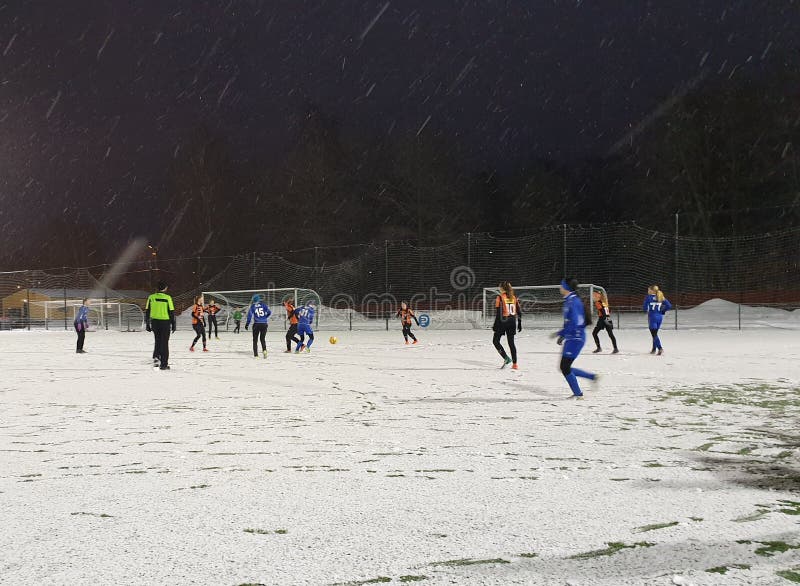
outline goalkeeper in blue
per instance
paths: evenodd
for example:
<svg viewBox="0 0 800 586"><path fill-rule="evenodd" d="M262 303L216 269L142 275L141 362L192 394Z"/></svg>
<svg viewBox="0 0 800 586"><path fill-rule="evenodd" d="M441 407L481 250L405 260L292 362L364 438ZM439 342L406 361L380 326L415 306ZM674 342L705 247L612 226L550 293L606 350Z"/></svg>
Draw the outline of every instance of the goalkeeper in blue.
<svg viewBox="0 0 800 586"><path fill-rule="evenodd" d="M298 319L298 325L297 332L299 339L295 352L298 353L303 351L310 352L310 348L314 341L314 334L312 326L316 310L313 301L309 301L306 305L295 310L295 314ZM308 336L308 343L305 342L305 336Z"/></svg>
<svg viewBox="0 0 800 586"><path fill-rule="evenodd" d="M263 358L267 358L266 342L265 339L268 327L269 318L272 313L269 307L262 299L261 294L255 294L247 315L245 329L249 329L251 321L253 322L253 349L254 357L258 359L258 342L260 341L262 350Z"/></svg>
<svg viewBox="0 0 800 586"><path fill-rule="evenodd" d="M560 369L572 391L572 398L583 398L583 393L578 382L578 377L597 380L598 375L572 367L573 362L577 359L585 343L586 337L585 329L590 320L582 302L576 291L578 284L577 280L573 278L563 279L560 285L560 292L564 298L563 312L564 324L561 330L552 336L559 338L559 343L563 345Z"/></svg>
<svg viewBox="0 0 800 586"><path fill-rule="evenodd" d="M649 354L654 354L663 355L663 348L658 333L662 323L664 314L673 307L671 303L666 299L664 294L656 284L648 288L648 293L643 304L643 311L648 313L648 326L652 339L652 348Z"/></svg>

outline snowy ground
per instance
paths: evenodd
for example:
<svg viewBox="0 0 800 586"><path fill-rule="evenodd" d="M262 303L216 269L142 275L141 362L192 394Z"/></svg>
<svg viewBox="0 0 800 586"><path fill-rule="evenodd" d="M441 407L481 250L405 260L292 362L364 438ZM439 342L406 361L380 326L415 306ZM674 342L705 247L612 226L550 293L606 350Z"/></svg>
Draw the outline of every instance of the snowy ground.
<svg viewBox="0 0 800 586"><path fill-rule="evenodd" d="M0 334L0 498L3 530L0 534L0 581L4 584L370 584L374 583L598 585L723 584L789 584L792 568L800 566L798 431L798 334L790 331L692 331L664 332L665 357L650 357L647 331L619 331L622 355L582 355L577 364L605 375L597 390L587 384L585 401L567 401L567 386L556 369L557 349L542 331L526 332L519 338L521 371L500 370L487 331L421 332L420 346L404 348L399 331L341 333L336 347L321 339L309 355L282 355L280 333L270 333L270 358L254 360L249 351L249 333L227 334L207 354L187 352L191 333L180 330L172 340L172 372L153 371L149 365L151 338L147 333L89 332L85 356L72 353L74 335L62 332L4 332Z"/></svg>

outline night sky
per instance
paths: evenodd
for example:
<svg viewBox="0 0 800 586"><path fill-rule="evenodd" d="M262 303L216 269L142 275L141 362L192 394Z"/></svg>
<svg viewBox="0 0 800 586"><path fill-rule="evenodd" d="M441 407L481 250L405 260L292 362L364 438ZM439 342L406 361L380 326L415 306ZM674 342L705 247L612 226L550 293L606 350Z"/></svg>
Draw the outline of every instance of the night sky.
<svg viewBox="0 0 800 586"><path fill-rule="evenodd" d="M240 162L278 157L294 139L311 105L338 119L343 131L372 137L393 133L427 133L461 144L465 166L506 169L538 157L564 162L602 155L673 94L692 83L752 74L796 56L800 3L796 1L522 1L256 1L205 2L190 0L27 2L22 0L0 3L0 226L6 244L50 216L77 210L79 221L96 223L103 234L118 234L124 239L153 225L149 210L157 210L170 163L199 126L225 137Z"/></svg>

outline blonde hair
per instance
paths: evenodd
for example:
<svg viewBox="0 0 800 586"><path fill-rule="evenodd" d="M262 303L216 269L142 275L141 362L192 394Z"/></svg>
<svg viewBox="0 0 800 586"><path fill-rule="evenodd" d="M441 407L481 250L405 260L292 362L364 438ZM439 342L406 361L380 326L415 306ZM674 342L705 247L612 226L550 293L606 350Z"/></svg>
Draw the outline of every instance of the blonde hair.
<svg viewBox="0 0 800 586"><path fill-rule="evenodd" d="M663 302L665 298L664 294L660 289L658 285L652 285L653 294L655 294L657 298L658 302Z"/></svg>
<svg viewBox="0 0 800 586"><path fill-rule="evenodd" d="M608 306L609 304L607 294L603 291L596 291L600 296L601 301L603 305Z"/></svg>
<svg viewBox="0 0 800 586"><path fill-rule="evenodd" d="M512 286L510 282L505 281L500 283L500 290L505 293L508 298L516 297Z"/></svg>

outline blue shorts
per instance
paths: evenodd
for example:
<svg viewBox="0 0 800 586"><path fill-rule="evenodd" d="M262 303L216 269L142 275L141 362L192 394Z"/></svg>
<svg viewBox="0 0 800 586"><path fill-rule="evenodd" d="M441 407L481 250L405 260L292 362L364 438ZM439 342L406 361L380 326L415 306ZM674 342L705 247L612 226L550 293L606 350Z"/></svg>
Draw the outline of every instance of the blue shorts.
<svg viewBox="0 0 800 586"><path fill-rule="evenodd" d="M562 349L562 357L576 359L580 353L585 343L585 339L571 339L564 341Z"/></svg>
<svg viewBox="0 0 800 586"><path fill-rule="evenodd" d="M310 324L298 324L298 331L297 329L298 334L303 335L311 335L313 334L313 330Z"/></svg>

